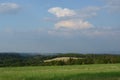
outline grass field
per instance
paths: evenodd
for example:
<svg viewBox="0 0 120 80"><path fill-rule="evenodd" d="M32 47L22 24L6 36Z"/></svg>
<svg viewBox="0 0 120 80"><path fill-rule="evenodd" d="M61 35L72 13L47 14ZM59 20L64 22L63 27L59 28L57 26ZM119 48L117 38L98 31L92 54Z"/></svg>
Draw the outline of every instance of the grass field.
<svg viewBox="0 0 120 80"><path fill-rule="evenodd" d="M120 64L97 64L93 65L80 65L64 66L45 66L29 67L14 67L0 68L0 80L120 80Z"/></svg>

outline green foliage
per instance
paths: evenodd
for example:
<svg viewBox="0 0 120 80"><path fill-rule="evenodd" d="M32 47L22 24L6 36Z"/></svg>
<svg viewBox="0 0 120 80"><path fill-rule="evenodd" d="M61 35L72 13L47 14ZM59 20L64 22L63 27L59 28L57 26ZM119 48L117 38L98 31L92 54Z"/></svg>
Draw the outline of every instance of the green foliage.
<svg viewBox="0 0 120 80"><path fill-rule="evenodd" d="M42 66L52 65L50 66L55 65L73 65L80 64L78 65L87 64L106 64L113 63L111 64L116 63L120 63L120 55L106 54L77 54L69 53L65 54L49 55L34 55L26 54L10 53L0 53L0 67L17 66L37 66L44 65ZM43 61L55 58L59 58L61 57L67 57L70 58L66 61L62 60L57 61L59 60L54 61L46 62ZM78 59L73 59L73 57L76 58Z"/></svg>

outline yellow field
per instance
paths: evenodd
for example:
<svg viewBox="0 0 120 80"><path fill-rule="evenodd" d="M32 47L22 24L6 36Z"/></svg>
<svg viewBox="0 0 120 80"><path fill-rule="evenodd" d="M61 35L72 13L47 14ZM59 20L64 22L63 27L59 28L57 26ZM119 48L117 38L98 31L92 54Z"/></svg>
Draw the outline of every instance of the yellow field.
<svg viewBox="0 0 120 80"><path fill-rule="evenodd" d="M62 61L66 62L67 61L71 58L72 59L80 59L82 58L70 57L59 57L55 58L43 61L45 62L58 61Z"/></svg>

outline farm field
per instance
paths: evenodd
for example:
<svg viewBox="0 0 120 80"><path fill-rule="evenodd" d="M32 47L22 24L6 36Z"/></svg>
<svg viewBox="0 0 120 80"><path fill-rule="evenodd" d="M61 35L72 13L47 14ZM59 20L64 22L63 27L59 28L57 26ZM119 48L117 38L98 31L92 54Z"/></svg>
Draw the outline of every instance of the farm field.
<svg viewBox="0 0 120 80"><path fill-rule="evenodd" d="M37 66L31 67L33 66L29 67L1 67L0 70L0 80L120 80L120 64L95 64L91 65L76 65L60 66Z"/></svg>
<svg viewBox="0 0 120 80"><path fill-rule="evenodd" d="M83 58L70 57L59 57L57 58L50 59L48 60L44 60L44 62L48 62L55 61L63 61L67 62L70 58L74 60L81 59Z"/></svg>

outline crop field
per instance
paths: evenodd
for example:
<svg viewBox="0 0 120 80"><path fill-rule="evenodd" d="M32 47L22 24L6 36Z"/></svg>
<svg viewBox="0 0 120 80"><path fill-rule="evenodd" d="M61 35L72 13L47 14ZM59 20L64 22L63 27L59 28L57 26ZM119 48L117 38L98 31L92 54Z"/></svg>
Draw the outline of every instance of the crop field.
<svg viewBox="0 0 120 80"><path fill-rule="evenodd" d="M95 64L91 65L76 65L60 66L35 66L33 67L34 66L28 67L6 67L0 68L0 80L120 80L120 64Z"/></svg>
<svg viewBox="0 0 120 80"><path fill-rule="evenodd" d="M67 62L70 58L74 60L81 59L83 58L70 57L58 57L56 58L50 59L43 61L45 62L58 61L63 61Z"/></svg>

